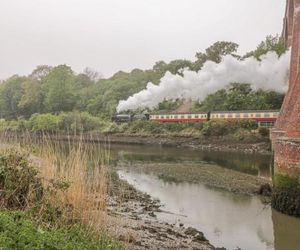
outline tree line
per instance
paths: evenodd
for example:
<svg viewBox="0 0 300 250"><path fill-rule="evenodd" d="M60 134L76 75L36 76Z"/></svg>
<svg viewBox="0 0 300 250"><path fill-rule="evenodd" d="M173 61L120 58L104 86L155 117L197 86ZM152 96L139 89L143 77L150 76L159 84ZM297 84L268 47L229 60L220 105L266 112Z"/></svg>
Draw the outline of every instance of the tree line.
<svg viewBox="0 0 300 250"><path fill-rule="evenodd" d="M238 44L231 42L221 41L215 43L204 51L196 53L196 57L195 61L184 60L180 59L172 61L168 63L161 61L156 62L152 69L145 70L135 69L128 73L120 71L107 79L102 78L98 73L88 69L77 75L68 65L60 65L53 67L46 65L38 66L29 76L23 76L15 75L5 80L0 83L0 119L15 120L23 118L28 119L33 115L39 113L39 114L50 113L56 115L62 112L69 112L74 111L85 112L91 115L107 120L114 114L118 102L145 88L148 82L152 82L158 85L160 78L168 71L174 74L182 74L182 70L187 68L194 71L199 71L207 60L220 63L222 56L230 54L242 60L247 57L254 56L258 61L260 56L270 51L275 51L280 57L286 50L286 46L283 40L278 36L268 36L255 50L250 52L243 56L237 55ZM282 102L283 95L278 93L259 90L253 92L248 85L244 83L234 83L227 89L221 90L209 96L201 103L195 102L193 109L205 111L209 108L221 110L252 109L260 109L279 108ZM165 101L158 106L158 109L173 109L181 103L181 99L172 101Z"/></svg>

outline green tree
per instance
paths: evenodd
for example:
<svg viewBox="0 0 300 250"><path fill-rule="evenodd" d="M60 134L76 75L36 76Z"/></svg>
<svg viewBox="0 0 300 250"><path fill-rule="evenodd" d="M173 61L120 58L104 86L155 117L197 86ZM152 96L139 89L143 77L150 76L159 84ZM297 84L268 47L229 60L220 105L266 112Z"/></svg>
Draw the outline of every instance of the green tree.
<svg viewBox="0 0 300 250"><path fill-rule="evenodd" d="M2 117L8 119L16 119L20 114L18 104L20 101L22 97L23 92L22 85L25 80L26 82L26 78L15 75L10 78L0 85L0 117Z"/></svg>
<svg viewBox="0 0 300 250"><path fill-rule="evenodd" d="M273 51L275 52L280 56L286 52L287 51L287 47L286 43L282 37L278 36L279 35L274 36L268 35L265 40L260 43L257 47L256 50L249 52L243 57L246 58L253 56L259 61L261 56L266 54L271 51Z"/></svg>
<svg viewBox="0 0 300 250"><path fill-rule="evenodd" d="M224 41L220 41L213 44L213 45L206 49L206 52L207 60L209 60L213 61L217 63L220 63L223 56L231 54L234 54L237 50L239 46L238 44L231 42Z"/></svg>
<svg viewBox="0 0 300 250"><path fill-rule="evenodd" d="M193 63L187 60L172 60L165 68L165 69L173 74L178 74L182 75L183 70L186 69L190 69L192 64Z"/></svg>
<svg viewBox="0 0 300 250"><path fill-rule="evenodd" d="M195 104L193 108L193 111L209 112L210 111L221 111L225 110L225 104L227 97L227 93L225 89L222 89L213 94L208 95L201 103L197 102Z"/></svg>
<svg viewBox="0 0 300 250"><path fill-rule="evenodd" d="M190 68L195 71L197 71L201 70L201 69L205 63L205 62L209 60L218 63L220 63L223 56L228 55L232 55L236 56L235 54L238 48L238 44L231 42L224 41L220 41L215 43L211 46L209 47L205 50L205 53L201 52L196 53L195 57L198 59L192 64Z"/></svg>
<svg viewBox="0 0 300 250"><path fill-rule="evenodd" d="M45 87L46 93L45 100L44 104L46 109L52 112L69 111L73 109L76 103L75 86L75 77L73 72L69 66L63 65L59 65L51 70L51 71L45 78Z"/></svg>
<svg viewBox="0 0 300 250"><path fill-rule="evenodd" d="M23 93L20 100L18 104L18 107L22 113L26 118L29 118L32 114L36 113L41 112L44 110L43 104L44 98L44 94L42 88L41 82L37 79L33 78L27 78L25 82L22 85Z"/></svg>
<svg viewBox="0 0 300 250"><path fill-rule="evenodd" d="M40 81L48 75L52 69L52 67L47 65L40 65L36 67L30 75L29 77L37 80Z"/></svg>

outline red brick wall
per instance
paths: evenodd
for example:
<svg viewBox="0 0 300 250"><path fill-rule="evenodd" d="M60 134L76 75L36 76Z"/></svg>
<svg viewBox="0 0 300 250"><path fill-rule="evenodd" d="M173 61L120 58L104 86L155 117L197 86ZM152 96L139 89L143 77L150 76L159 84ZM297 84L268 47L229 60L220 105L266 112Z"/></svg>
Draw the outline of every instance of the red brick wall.
<svg viewBox="0 0 300 250"><path fill-rule="evenodd" d="M288 0L287 3L286 20L287 24L285 33L288 34L286 37L288 44L291 45L291 63L289 75L289 89L284 101L279 118L276 124L276 128L285 131L287 136L295 138L300 137L300 0Z"/></svg>
<svg viewBox="0 0 300 250"><path fill-rule="evenodd" d="M275 144L274 147L275 152L274 159L276 166L275 172L277 173L288 174L297 178L299 178L300 174L300 140L296 139L295 140L287 139L278 139Z"/></svg>

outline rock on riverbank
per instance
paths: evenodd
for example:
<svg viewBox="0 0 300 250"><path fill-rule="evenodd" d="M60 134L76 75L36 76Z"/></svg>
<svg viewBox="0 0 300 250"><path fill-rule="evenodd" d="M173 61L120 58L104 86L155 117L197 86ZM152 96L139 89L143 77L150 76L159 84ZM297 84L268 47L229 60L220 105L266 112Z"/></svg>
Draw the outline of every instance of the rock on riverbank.
<svg viewBox="0 0 300 250"><path fill-rule="evenodd" d="M110 194L108 198L108 213L107 222L109 231L114 233L116 238L124 242L126 248L136 250L150 249L154 250L159 249L198 249L209 250L216 249L205 237L203 233L193 228L185 228L183 224L171 224L163 222L157 219L155 213L160 211L160 205L159 201L153 199L148 195L138 191L131 185L115 176L110 187Z"/></svg>

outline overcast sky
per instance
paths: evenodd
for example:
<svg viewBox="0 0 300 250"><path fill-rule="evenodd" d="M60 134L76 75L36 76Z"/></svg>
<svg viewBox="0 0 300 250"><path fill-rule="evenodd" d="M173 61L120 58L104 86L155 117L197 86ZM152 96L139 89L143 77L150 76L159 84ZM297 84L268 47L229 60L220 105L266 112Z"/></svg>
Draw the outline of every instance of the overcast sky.
<svg viewBox="0 0 300 250"><path fill-rule="evenodd" d="M119 70L129 71L134 68L150 69L157 60L187 59L194 60L195 53L203 50L216 41L225 40L237 42L240 46L240 54L253 49L268 35L281 33L286 0L0 0L0 80L15 74L28 74L38 65L44 64L51 65L66 64L71 66L76 72L80 72L87 66L101 72L107 77Z"/></svg>

